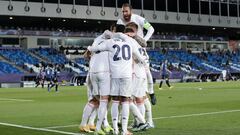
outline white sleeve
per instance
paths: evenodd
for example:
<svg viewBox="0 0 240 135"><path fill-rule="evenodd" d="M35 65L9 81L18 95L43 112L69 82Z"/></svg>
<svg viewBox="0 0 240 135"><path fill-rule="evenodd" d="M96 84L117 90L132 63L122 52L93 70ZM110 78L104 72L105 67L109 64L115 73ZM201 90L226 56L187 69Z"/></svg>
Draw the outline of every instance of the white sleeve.
<svg viewBox="0 0 240 135"><path fill-rule="evenodd" d="M137 45L138 47L138 43L134 40L131 40L132 44L132 49L133 55L137 60L141 62L145 65L146 65L146 63L143 56L141 55L139 51Z"/></svg>
<svg viewBox="0 0 240 135"><path fill-rule="evenodd" d="M144 18L140 16L139 15L138 20L141 26L143 26L143 28L147 30L147 34L144 36L144 40L147 41L150 39L154 32L154 29L150 23Z"/></svg>
<svg viewBox="0 0 240 135"><path fill-rule="evenodd" d="M115 38L119 38L125 41L130 38L129 37L129 36L126 35L122 33L114 33L112 37Z"/></svg>
<svg viewBox="0 0 240 135"><path fill-rule="evenodd" d="M108 51L109 49L107 42L103 42L99 45L88 46L88 48L87 49L92 52L103 51Z"/></svg>
<svg viewBox="0 0 240 135"><path fill-rule="evenodd" d="M137 35L133 38L139 43L140 46L145 47L147 46L146 40Z"/></svg>
<svg viewBox="0 0 240 135"><path fill-rule="evenodd" d="M152 26L148 28L147 33L144 37L144 40L147 41L150 39L154 32L154 28Z"/></svg>
<svg viewBox="0 0 240 135"><path fill-rule="evenodd" d="M137 19L136 20L139 24L139 25L144 27L145 20L146 19L141 16L137 15L133 16Z"/></svg>
<svg viewBox="0 0 240 135"><path fill-rule="evenodd" d="M119 24L124 25L123 21L121 20L123 19L118 19L116 24Z"/></svg>
<svg viewBox="0 0 240 135"><path fill-rule="evenodd" d="M98 41L95 39L91 46L96 46Z"/></svg>

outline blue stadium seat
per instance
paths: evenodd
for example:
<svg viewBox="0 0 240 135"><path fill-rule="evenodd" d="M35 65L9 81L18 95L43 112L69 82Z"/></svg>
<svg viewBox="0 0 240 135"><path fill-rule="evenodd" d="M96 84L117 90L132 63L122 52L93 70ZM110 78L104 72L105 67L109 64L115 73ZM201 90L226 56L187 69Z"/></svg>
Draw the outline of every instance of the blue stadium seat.
<svg viewBox="0 0 240 135"><path fill-rule="evenodd" d="M35 64L39 63L39 60L31 55L27 52L26 52L21 49L2 49L4 50L0 50L0 55L1 55L7 59L12 62L14 62L18 65L23 65L24 63Z"/></svg>
<svg viewBox="0 0 240 135"><path fill-rule="evenodd" d="M16 68L9 64L5 62L0 62L0 68L1 66L0 70L0 74L21 74L24 72L22 72Z"/></svg>
<svg viewBox="0 0 240 135"><path fill-rule="evenodd" d="M49 48L43 48L39 49L32 49L32 53L33 52L40 56L41 57L42 57L50 61L51 63L56 64L64 64L68 62L68 60L65 56L65 55L58 52L57 50Z"/></svg>

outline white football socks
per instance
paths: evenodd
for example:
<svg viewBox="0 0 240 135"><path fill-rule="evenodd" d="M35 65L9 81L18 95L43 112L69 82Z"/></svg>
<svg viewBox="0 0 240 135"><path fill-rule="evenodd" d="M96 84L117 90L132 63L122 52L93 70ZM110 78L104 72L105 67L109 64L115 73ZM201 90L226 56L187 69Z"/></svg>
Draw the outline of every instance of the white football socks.
<svg viewBox="0 0 240 135"><path fill-rule="evenodd" d="M96 128L97 131L101 130L101 126L105 117L107 112L107 108L108 100L100 100L100 105L98 109L98 117L97 121Z"/></svg>
<svg viewBox="0 0 240 135"><path fill-rule="evenodd" d="M149 123L153 123L152 116L152 109L151 104L148 98L144 100L144 103L146 111L146 121Z"/></svg>
<svg viewBox="0 0 240 135"><path fill-rule="evenodd" d="M94 105L89 103L87 103L84 108L82 116L82 120L80 125L82 126L86 126L87 124L87 122L94 108Z"/></svg>
<svg viewBox="0 0 240 135"><path fill-rule="evenodd" d="M88 125L95 125L94 122L96 118L97 114L97 110L99 109L95 108L91 114L88 122Z"/></svg>
<svg viewBox="0 0 240 135"><path fill-rule="evenodd" d="M135 118L141 123L145 123L146 122L143 115L141 113L137 107L133 102L130 102L130 107L129 105L130 110Z"/></svg>
<svg viewBox="0 0 240 135"><path fill-rule="evenodd" d="M145 113L146 109L145 108L144 103L138 103L137 106L139 110L143 117L145 117Z"/></svg>
<svg viewBox="0 0 240 135"><path fill-rule="evenodd" d="M118 131L118 120L119 110L118 112L119 108L118 110L119 105L119 101L113 100L112 102L111 113L113 126L114 130Z"/></svg>
<svg viewBox="0 0 240 135"><path fill-rule="evenodd" d="M127 129L129 116L129 102L127 101L123 102L122 103L122 127L123 133L127 133Z"/></svg>

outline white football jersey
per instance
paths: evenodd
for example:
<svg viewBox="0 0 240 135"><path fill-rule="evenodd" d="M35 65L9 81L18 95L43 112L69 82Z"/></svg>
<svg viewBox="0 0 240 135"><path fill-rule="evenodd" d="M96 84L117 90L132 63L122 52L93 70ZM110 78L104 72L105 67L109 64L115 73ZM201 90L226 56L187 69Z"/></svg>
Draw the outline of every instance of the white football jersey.
<svg viewBox="0 0 240 135"><path fill-rule="evenodd" d="M136 77L141 78L146 78L146 74L145 65L137 60L136 61L134 57L133 72L136 76ZM143 57L144 58L146 59L146 56L143 54L145 53L143 49L145 48L142 48L138 43L138 50ZM145 61L146 63L146 60Z"/></svg>
<svg viewBox="0 0 240 135"><path fill-rule="evenodd" d="M91 57L89 67L90 67L89 72L95 73L98 72L110 72L108 54L109 56L109 52L105 51L100 51L102 52L98 51L100 52L94 52L92 56ZM94 41L92 45L93 47L96 46L100 46L105 43L107 39L102 35L101 35L97 37Z"/></svg>
<svg viewBox="0 0 240 135"><path fill-rule="evenodd" d="M147 53L146 48L142 48L143 55L145 58L145 63L148 65L146 65L149 69L149 63L150 65L149 59L149 55Z"/></svg>
<svg viewBox="0 0 240 135"><path fill-rule="evenodd" d="M115 33L117 34L114 34L112 39L110 39L104 44L97 46L88 47L88 50L96 52L97 51L109 51L109 58L111 74L111 78L131 78L132 76L132 67L133 55L141 62L145 63L144 60L144 59L139 52L137 47L138 43L133 39L124 34L120 33Z"/></svg>
<svg viewBox="0 0 240 135"><path fill-rule="evenodd" d="M137 35L141 37L142 39L144 36L143 32L144 26L144 25L146 22L145 18L142 17L138 15L134 14L133 15L132 13L131 18L129 22L126 22L124 19L120 18L122 19L118 19L117 24L120 24L125 25L130 22L133 22L137 24L138 26L138 28Z"/></svg>

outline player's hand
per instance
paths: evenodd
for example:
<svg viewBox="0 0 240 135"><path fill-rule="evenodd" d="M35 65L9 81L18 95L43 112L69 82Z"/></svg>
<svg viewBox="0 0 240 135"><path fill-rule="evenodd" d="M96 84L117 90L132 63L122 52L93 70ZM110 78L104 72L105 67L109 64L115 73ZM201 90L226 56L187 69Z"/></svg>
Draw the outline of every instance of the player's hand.
<svg viewBox="0 0 240 135"><path fill-rule="evenodd" d="M91 52L88 50L86 50L84 54L83 53L84 58L89 60L91 56Z"/></svg>
<svg viewBox="0 0 240 135"><path fill-rule="evenodd" d="M105 30L103 34L103 36L107 39L111 39L113 35L113 33L111 31L107 30Z"/></svg>
<svg viewBox="0 0 240 135"><path fill-rule="evenodd" d="M152 105L156 105L157 101L157 100L154 93L153 94L149 94L149 95L151 99L151 103Z"/></svg>
<svg viewBox="0 0 240 135"><path fill-rule="evenodd" d="M87 51L90 51L91 46L88 46L87 49Z"/></svg>

